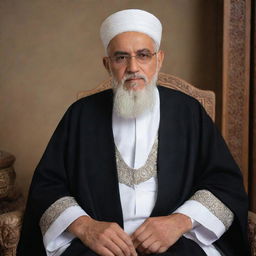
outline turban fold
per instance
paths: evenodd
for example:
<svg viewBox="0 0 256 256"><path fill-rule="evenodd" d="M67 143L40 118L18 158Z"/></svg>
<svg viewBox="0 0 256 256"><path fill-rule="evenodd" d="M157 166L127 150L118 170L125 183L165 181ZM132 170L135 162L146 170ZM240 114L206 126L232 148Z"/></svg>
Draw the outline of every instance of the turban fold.
<svg viewBox="0 0 256 256"><path fill-rule="evenodd" d="M156 43L158 47L160 46L162 31L162 26L160 21L152 14L142 10L136 9L129 9L127 10L123 10L115 13L106 18L102 24L100 30L100 34L105 50L106 50L110 42L115 36L124 32L132 31L135 32L140 32L145 34L152 38Z"/></svg>

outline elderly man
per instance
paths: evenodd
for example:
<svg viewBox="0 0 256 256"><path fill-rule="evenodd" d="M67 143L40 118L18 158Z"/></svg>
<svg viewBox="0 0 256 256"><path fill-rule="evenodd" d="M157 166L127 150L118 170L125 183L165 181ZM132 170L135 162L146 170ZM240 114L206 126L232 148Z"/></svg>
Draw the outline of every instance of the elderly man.
<svg viewBox="0 0 256 256"><path fill-rule="evenodd" d="M120 256L153 254L170 255L248 255L246 232L247 208L247 198L243 188L242 177L223 140L211 120L202 107L196 100L180 92L156 86L157 76L164 59L164 52L159 50L162 28L160 21L150 13L140 10L131 9L118 12L108 17L103 23L101 29L101 36L107 55L103 60L104 66L112 77L114 89L102 92L78 101L69 108L55 131L35 172L30 190L21 238L18 249L18 255L49 255L76 256L89 255Z"/></svg>

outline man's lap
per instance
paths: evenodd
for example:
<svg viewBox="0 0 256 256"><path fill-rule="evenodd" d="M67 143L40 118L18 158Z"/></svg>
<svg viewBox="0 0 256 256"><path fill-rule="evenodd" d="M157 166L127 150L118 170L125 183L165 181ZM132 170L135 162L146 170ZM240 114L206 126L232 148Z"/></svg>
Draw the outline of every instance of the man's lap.
<svg viewBox="0 0 256 256"><path fill-rule="evenodd" d="M202 249L193 241L184 237L181 237L176 243L165 252L160 254L150 254L150 256L189 256L193 255L198 256L206 256L206 255ZM97 254L95 253L87 247L84 246L80 240L76 239L72 241L72 243L65 251L61 256L97 256Z"/></svg>

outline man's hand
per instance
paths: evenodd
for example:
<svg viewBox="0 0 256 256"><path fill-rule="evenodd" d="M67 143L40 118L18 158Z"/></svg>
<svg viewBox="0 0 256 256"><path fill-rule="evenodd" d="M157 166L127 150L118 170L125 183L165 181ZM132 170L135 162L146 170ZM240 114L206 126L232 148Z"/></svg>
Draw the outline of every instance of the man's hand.
<svg viewBox="0 0 256 256"><path fill-rule="evenodd" d="M176 213L168 216L158 217L153 217L149 218L133 233L131 237L133 241L135 247L139 252L143 254L158 253L163 253L178 240L181 236L192 228L192 223L189 217L182 214Z"/></svg>
<svg viewBox="0 0 256 256"><path fill-rule="evenodd" d="M137 254L134 246L130 237L123 230L117 223L113 223L100 221L97 221L87 216L82 216L77 219L68 227L68 231L72 233L82 241L85 245L98 254L104 256L136 256Z"/></svg>

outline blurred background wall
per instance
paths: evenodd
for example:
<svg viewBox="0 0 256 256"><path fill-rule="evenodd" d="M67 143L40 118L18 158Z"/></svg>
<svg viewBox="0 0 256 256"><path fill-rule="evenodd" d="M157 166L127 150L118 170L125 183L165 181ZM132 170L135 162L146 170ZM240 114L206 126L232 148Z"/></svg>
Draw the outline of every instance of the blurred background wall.
<svg viewBox="0 0 256 256"><path fill-rule="evenodd" d="M218 0L147 0L142 1L126 0L104 0L0 0L0 149L10 152L16 156L15 168L18 182L26 195L35 168L41 157L53 131L67 108L76 98L76 93L81 90L93 88L109 76L102 66L102 58L104 54L99 36L99 27L104 18L116 11L126 8L137 8L146 10L153 13L163 22L163 35L162 48L166 53L165 61L162 71L178 76L200 88L214 90L217 94L217 124L220 125L221 91L221 56L220 37L221 33L220 8Z"/></svg>

